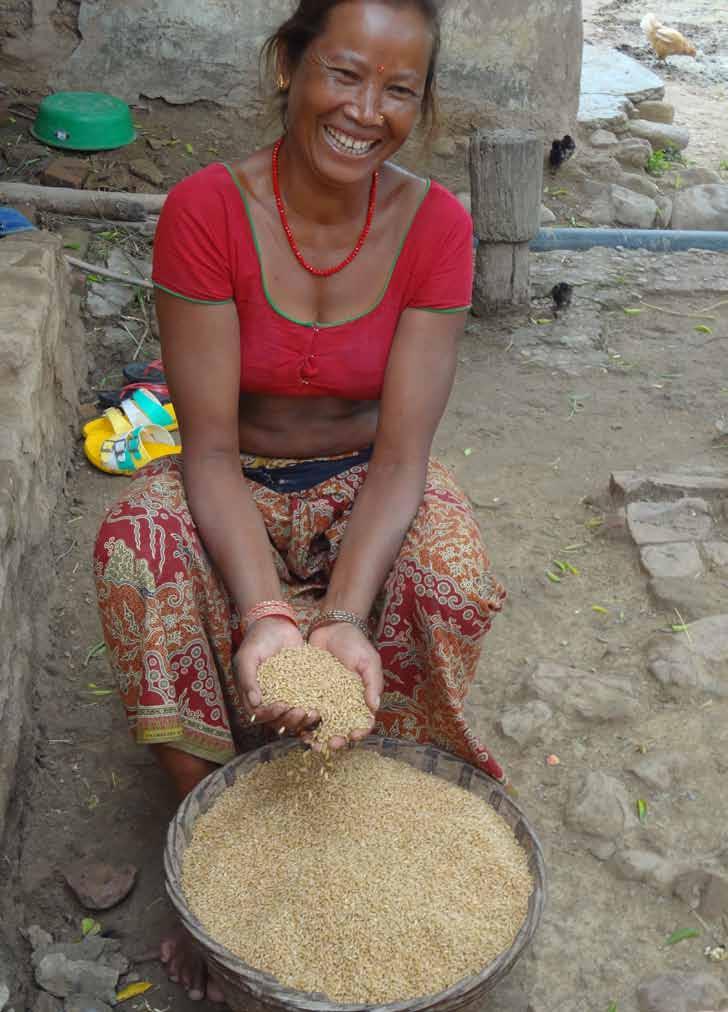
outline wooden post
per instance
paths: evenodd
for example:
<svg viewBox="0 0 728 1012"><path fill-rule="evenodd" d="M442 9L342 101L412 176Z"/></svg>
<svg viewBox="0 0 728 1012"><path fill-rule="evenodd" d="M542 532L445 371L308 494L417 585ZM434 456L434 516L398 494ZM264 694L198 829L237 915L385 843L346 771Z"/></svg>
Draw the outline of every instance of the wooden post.
<svg viewBox="0 0 728 1012"><path fill-rule="evenodd" d="M496 309L528 302L530 292L528 243L539 231L543 173L544 142L542 135L533 131L508 128L476 131L470 142L470 173L474 232L479 241L476 255L473 311L477 316Z"/></svg>

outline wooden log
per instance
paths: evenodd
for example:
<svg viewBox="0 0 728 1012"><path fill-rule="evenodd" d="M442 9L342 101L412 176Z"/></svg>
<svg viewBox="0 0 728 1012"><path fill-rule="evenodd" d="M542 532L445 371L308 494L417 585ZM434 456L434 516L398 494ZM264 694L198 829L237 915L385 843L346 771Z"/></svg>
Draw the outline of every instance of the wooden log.
<svg viewBox="0 0 728 1012"><path fill-rule="evenodd" d="M517 243L488 243L480 242L476 254L472 310L475 316L484 315L488 312L528 302L530 297L529 257L529 242Z"/></svg>
<svg viewBox="0 0 728 1012"><path fill-rule="evenodd" d="M145 221L147 214L159 214L166 198L166 194L150 194L80 190L58 187L49 187L31 184L0 181L0 202L30 204L38 210L67 215L76 215L128 221Z"/></svg>
<svg viewBox="0 0 728 1012"><path fill-rule="evenodd" d="M532 239L539 231L543 178L544 140L538 132L511 128L475 131L470 143L470 170L473 218L475 235L482 241L498 243L521 243Z"/></svg>

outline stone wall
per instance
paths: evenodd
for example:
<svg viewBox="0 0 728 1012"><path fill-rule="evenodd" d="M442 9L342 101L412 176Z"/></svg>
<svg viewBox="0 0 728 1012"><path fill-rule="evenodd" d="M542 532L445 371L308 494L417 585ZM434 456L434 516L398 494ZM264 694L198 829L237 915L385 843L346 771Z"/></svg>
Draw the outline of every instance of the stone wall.
<svg viewBox="0 0 728 1012"><path fill-rule="evenodd" d="M8 802L12 794L18 757L28 726L30 696L36 667L45 654L48 623L47 604L53 573L52 551L49 545L49 526L64 483L77 420L76 380L83 372L83 334L79 326L70 325L68 271L63 261L59 239L45 232L28 232L0 239L0 645L0 839L3 832Z"/></svg>
<svg viewBox="0 0 728 1012"><path fill-rule="evenodd" d="M74 37L69 56L69 32L60 32L55 0L33 0L33 32L5 44L8 53L37 67L45 66L54 89L86 89L96 83L132 103L144 96L178 104L207 100L237 108L254 144L259 140L266 110L259 91L258 53L265 36L291 12L292 0L151 0L123 4L115 0L82 0L78 16L79 45ZM578 104L582 45L581 0L450 0L445 5L440 87L445 133L429 158L437 171L437 159L452 158L462 149L473 126L533 126L554 137L573 128Z"/></svg>

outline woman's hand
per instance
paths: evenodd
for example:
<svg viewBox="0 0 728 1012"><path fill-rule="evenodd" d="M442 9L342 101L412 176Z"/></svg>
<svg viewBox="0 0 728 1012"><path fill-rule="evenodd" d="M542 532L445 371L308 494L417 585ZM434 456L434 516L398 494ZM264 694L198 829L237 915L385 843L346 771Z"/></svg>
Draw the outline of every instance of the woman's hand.
<svg viewBox="0 0 728 1012"><path fill-rule="evenodd" d="M374 724L374 717L379 708L383 684L382 666L379 654L364 634L353 625L344 621L322 626L312 632L309 638L310 645L328 651L338 659L345 667L359 675L364 686L366 704L372 712L372 718L368 727L354 730L350 736L350 740L359 740L370 734ZM347 740L339 735L329 741L330 748L341 748L347 744Z"/></svg>
<svg viewBox="0 0 728 1012"><path fill-rule="evenodd" d="M247 633L234 658L234 667L243 705L248 713L255 718L257 723L274 725L276 730L297 734L316 723L319 718L317 713L307 714L302 708L291 708L284 700L267 706L261 706L261 695L257 677L258 668L266 660L286 648L299 648L305 645L299 629L287 619L278 617L266 617L255 622Z"/></svg>

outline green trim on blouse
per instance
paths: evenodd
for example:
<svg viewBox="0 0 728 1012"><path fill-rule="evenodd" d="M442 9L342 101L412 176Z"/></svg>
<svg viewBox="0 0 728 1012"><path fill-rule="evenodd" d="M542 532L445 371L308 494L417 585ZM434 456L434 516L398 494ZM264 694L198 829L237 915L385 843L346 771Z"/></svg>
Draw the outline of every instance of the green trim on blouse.
<svg viewBox="0 0 728 1012"><path fill-rule="evenodd" d="M430 190L431 180L426 180L426 186L400 243L383 286L374 304L366 311L354 316L331 322L305 321L292 317L277 306L270 296L263 269L261 251L252 216L245 193L235 173L228 164L222 163L227 170L237 188L242 200L251 231L259 265L262 286L266 300L271 308L279 315L292 323L310 328L316 327L320 329L335 327L354 322L364 318L374 312L384 299L403 248L418 213Z"/></svg>
<svg viewBox="0 0 728 1012"><path fill-rule="evenodd" d="M459 307L440 309L425 307L407 307L409 308L425 312L442 315L447 315L469 311L472 305L467 305Z"/></svg>
<svg viewBox="0 0 728 1012"><path fill-rule="evenodd" d="M193 298L185 296L154 281L154 287L159 289L177 298L191 303L209 305L221 305L234 302L234 298L230 298L222 300L209 300Z"/></svg>

